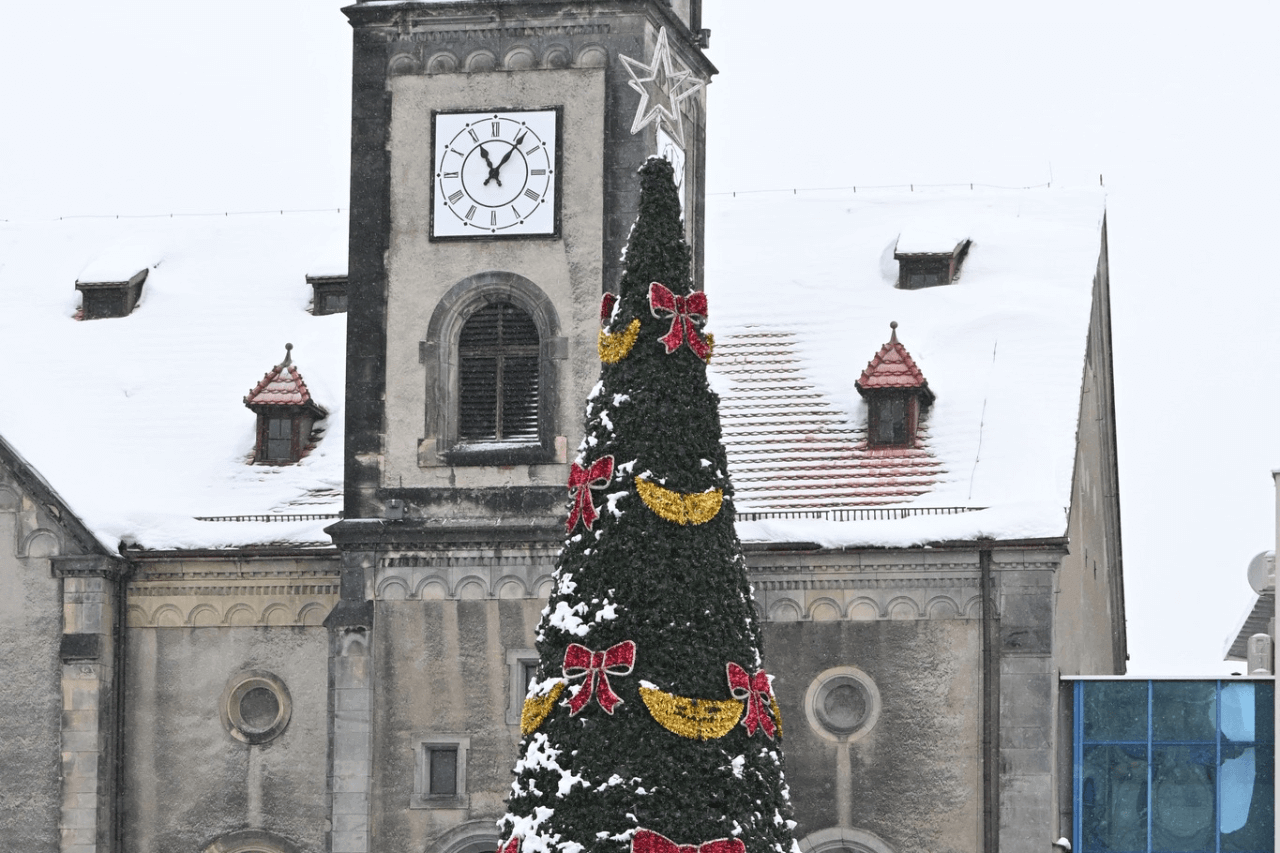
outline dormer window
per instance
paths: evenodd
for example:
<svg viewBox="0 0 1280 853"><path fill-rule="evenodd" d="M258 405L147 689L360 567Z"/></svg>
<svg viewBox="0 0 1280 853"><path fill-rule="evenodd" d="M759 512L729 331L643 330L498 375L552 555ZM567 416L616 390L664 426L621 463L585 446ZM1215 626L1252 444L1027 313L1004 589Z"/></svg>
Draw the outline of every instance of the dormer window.
<svg viewBox="0 0 1280 853"><path fill-rule="evenodd" d="M919 289L949 284L956 280L971 244L970 240L904 232L900 237L894 251L894 258L899 262L898 289Z"/></svg>
<svg viewBox="0 0 1280 853"><path fill-rule="evenodd" d="M867 433L869 446L885 448L915 448L919 425L923 412L932 404L934 397L922 373L896 336L897 323L892 321L890 339L870 362L855 384L858 391L868 403L868 418Z"/></svg>
<svg viewBox="0 0 1280 853"><path fill-rule="evenodd" d="M312 313L317 316L338 313L345 313L347 309L347 297L348 277L344 275L307 275L306 279L313 289Z"/></svg>
<svg viewBox="0 0 1280 853"><path fill-rule="evenodd" d="M79 317L85 320L112 318L128 316L138 303L143 285L148 275L148 268L143 268L124 280L106 281L76 281L75 288L82 293L82 304Z"/></svg>
<svg viewBox="0 0 1280 853"><path fill-rule="evenodd" d="M313 448L318 436L313 434L315 424L327 416L327 410L315 403L297 367L292 364L291 357L292 344L286 344L286 359L271 369L244 399L244 404L257 415L257 434L253 459L255 464L283 465L297 463Z"/></svg>

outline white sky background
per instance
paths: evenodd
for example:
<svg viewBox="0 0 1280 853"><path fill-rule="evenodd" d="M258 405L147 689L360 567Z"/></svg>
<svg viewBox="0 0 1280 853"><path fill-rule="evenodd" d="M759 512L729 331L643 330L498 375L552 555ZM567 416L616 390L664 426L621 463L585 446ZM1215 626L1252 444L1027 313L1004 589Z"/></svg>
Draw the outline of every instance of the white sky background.
<svg viewBox="0 0 1280 853"><path fill-rule="evenodd" d="M1255 553L1275 546L1275 493L1269 472L1280 465L1280 291L1274 255L1280 193L1276 114L1280 56L1273 43L1280 16L1276 4L1104 3L865 3L848 0L705 0L704 25L713 29L709 55L721 71L709 91L709 192L917 184L1095 185L1101 172L1107 186L1126 588L1132 673L1203 675L1241 669L1219 662L1224 640L1251 599L1244 568ZM326 0L228 0L219 3L65 0L59 4L7 3L0 29L0 219L347 207L351 32L337 2Z"/></svg>

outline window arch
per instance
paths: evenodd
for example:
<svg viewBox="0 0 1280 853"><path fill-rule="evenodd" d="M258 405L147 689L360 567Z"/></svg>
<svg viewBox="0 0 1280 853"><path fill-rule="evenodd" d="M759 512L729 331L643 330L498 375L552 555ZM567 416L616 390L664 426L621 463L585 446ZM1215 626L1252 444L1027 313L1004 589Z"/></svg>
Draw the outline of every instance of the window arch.
<svg viewBox="0 0 1280 853"><path fill-rule="evenodd" d="M425 467L441 464L481 465L542 463L554 461L560 364L567 356L567 340L560 336L559 318L548 296L530 280L513 273L492 271L476 274L457 283L442 298L431 316L421 354L426 371L425 435L418 463Z"/></svg>

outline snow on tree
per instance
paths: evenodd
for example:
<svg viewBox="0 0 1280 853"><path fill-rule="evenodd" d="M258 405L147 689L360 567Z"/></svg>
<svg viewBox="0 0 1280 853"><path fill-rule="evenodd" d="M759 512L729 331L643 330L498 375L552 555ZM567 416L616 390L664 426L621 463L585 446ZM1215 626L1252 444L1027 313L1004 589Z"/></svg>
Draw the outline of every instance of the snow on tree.
<svg viewBox="0 0 1280 853"><path fill-rule="evenodd" d="M796 849L780 750L781 720L762 664L760 631L734 522L733 492L721 439L717 397L705 378L713 341L705 332L706 296L690 289L690 260L670 163L654 157L641 169L640 215L629 239L619 294L605 293L600 336L601 378L588 397L584 439L571 469L567 536L537 635L540 662L523 709L521 750L506 814L499 822L503 853L789 853Z"/></svg>

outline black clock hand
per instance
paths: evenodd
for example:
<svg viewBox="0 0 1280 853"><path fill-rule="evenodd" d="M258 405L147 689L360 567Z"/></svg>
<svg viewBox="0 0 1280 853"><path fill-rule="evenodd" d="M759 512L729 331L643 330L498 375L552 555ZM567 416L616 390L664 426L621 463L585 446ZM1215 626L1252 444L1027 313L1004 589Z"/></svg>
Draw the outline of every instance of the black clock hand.
<svg viewBox="0 0 1280 853"><path fill-rule="evenodd" d="M523 142L526 134L522 132L520 136L516 138L512 146L500 161L494 170L495 172L501 169Z"/></svg>
<svg viewBox="0 0 1280 853"><path fill-rule="evenodd" d="M479 150L485 163L488 168L488 175L482 185L486 185L492 180L497 181L498 186L501 187L501 182L498 173L498 167L494 166L485 147L481 143Z"/></svg>

